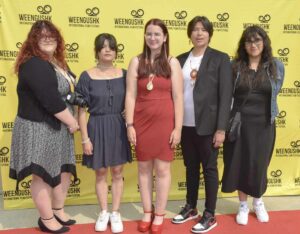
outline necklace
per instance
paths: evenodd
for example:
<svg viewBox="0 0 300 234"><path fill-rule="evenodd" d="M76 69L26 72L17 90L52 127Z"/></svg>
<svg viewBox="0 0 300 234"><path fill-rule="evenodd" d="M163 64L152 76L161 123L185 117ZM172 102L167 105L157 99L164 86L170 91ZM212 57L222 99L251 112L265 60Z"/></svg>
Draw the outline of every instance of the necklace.
<svg viewBox="0 0 300 234"><path fill-rule="evenodd" d="M155 77L155 76L152 72L148 77L148 82L146 86L146 89L149 91L153 90L154 86L153 85L153 80Z"/></svg>
<svg viewBox="0 0 300 234"><path fill-rule="evenodd" d="M101 70L104 69L109 69L114 68L114 65L105 66L98 63L96 66L97 68Z"/></svg>
<svg viewBox="0 0 300 234"><path fill-rule="evenodd" d="M197 78L198 71L200 64L200 62L194 61L193 62L196 66L193 68L192 64L192 59L190 59L190 66L191 70L190 75L191 81L191 85L194 86Z"/></svg>

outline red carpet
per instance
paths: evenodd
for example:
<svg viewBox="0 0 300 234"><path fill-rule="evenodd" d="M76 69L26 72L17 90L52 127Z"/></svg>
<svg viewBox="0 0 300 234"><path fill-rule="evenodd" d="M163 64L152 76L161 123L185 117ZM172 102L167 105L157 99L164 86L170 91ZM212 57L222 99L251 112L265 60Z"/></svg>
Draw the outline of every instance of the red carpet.
<svg viewBox="0 0 300 234"><path fill-rule="evenodd" d="M261 223L256 220L255 214L251 213L249 217L249 221L247 226L240 226L235 223L235 215L218 215L217 218L218 226L210 231L209 234L300 234L300 211L275 211L269 212L270 218L270 223ZM196 221L190 221L186 223L178 225L172 224L169 219L166 219L163 231L163 234L172 234L176 233L181 234L190 233L190 227L196 223ZM70 234L76 234L97 233L110 234L111 232L109 227L107 232L94 232L94 224L79 224L71 227ZM28 228L24 229L16 229L10 230L0 231L1 234L34 234L41 233L38 228ZM125 229L124 234L135 234L139 233L136 229L137 225L137 221L126 221L124 223Z"/></svg>

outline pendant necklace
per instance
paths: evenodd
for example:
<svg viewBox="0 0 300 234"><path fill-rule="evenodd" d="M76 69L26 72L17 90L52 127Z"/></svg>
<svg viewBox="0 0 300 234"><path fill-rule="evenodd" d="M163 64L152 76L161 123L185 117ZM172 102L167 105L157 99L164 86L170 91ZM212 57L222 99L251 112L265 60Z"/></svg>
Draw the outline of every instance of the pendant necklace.
<svg viewBox="0 0 300 234"><path fill-rule="evenodd" d="M150 73L150 75L148 77L148 82L146 86L146 89L149 91L153 90L154 86L153 85L153 80L155 77L156 76L152 73Z"/></svg>
<svg viewBox="0 0 300 234"><path fill-rule="evenodd" d="M190 75L191 81L191 85L194 86L196 81L198 70L197 68L196 70L197 66L199 68L199 65L197 65L201 63L197 63L195 68L192 67L192 59L190 59L190 66L191 70Z"/></svg>

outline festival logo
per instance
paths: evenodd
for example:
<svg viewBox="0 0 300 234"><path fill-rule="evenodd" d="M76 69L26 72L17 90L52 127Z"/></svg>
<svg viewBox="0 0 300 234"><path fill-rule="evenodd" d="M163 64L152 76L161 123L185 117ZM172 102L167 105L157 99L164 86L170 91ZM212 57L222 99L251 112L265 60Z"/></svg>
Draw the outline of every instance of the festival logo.
<svg viewBox="0 0 300 234"><path fill-rule="evenodd" d="M0 62L1 60L4 61L15 61L17 56L19 52L20 47L21 49L22 44L21 42L17 42L16 44L16 48L19 50L14 49L16 50L10 50L8 49L4 50L0 49Z"/></svg>
<svg viewBox="0 0 300 234"><path fill-rule="evenodd" d="M276 122L276 127L279 128L285 128L286 126L286 120L287 112L283 110L277 115Z"/></svg>
<svg viewBox="0 0 300 234"><path fill-rule="evenodd" d="M31 179L27 180L26 179L19 183L19 189L17 190L4 190L3 193L3 200L6 201L13 201L20 200L31 199L30 187L31 185L32 180Z"/></svg>
<svg viewBox="0 0 300 234"><path fill-rule="evenodd" d="M67 196L68 198L72 197L72 198L76 197L80 197L80 191L81 193L80 188L81 181L78 177L77 180L71 180L71 182L70 186L68 190L68 194Z"/></svg>
<svg viewBox="0 0 300 234"><path fill-rule="evenodd" d="M133 161L137 161L135 149L135 146L132 144L130 144L131 149L132 159Z"/></svg>
<svg viewBox="0 0 300 234"><path fill-rule="evenodd" d="M76 162L77 165L81 165L82 162L83 154L75 154L75 158Z"/></svg>
<svg viewBox="0 0 300 234"><path fill-rule="evenodd" d="M120 64L124 64L125 56L124 51L125 47L124 44L121 43L117 45L117 57L115 61L115 63Z"/></svg>
<svg viewBox="0 0 300 234"><path fill-rule="evenodd" d="M276 148L275 151L276 157L300 157L300 140L293 140L292 142L291 140L289 147L281 148Z"/></svg>
<svg viewBox="0 0 300 234"><path fill-rule="evenodd" d="M168 19L162 19L162 20L168 28L168 30L183 30L185 31L187 26L187 22L186 19L188 15L187 11L183 10L179 10L179 11L174 12L174 16L172 18Z"/></svg>
<svg viewBox="0 0 300 234"><path fill-rule="evenodd" d="M219 149L218 154L218 158L221 158L219 159L223 158L223 147L222 145Z"/></svg>
<svg viewBox="0 0 300 234"><path fill-rule="evenodd" d="M3 122L5 121L1 122L2 128L2 132L12 132L14 126L14 122Z"/></svg>
<svg viewBox="0 0 300 234"><path fill-rule="evenodd" d="M25 13L23 13L19 14L19 24L25 25L32 24L36 21L39 20L45 20L52 21L52 15L50 14L52 11L52 6L47 4L48 5L38 5L36 8L36 12L31 14Z"/></svg>
<svg viewBox="0 0 300 234"><path fill-rule="evenodd" d="M279 96L286 97L300 97L300 82L299 80L295 80L292 87L282 88L281 89L279 92Z"/></svg>
<svg viewBox="0 0 300 234"><path fill-rule="evenodd" d="M68 20L70 28L71 27L96 27L96 28L100 26L100 17L99 19L100 9L97 7L90 7L92 8L87 8L85 11L85 15L83 16L68 16Z"/></svg>
<svg viewBox="0 0 300 234"><path fill-rule="evenodd" d="M300 177L298 177L294 179L294 182L295 186L298 186L296 187L300 186Z"/></svg>
<svg viewBox="0 0 300 234"><path fill-rule="evenodd" d="M272 170L270 173L270 175L267 180L268 186L269 187L281 187L282 185L282 181L281 177L282 175L282 171L279 169L275 170Z"/></svg>
<svg viewBox="0 0 300 234"><path fill-rule="evenodd" d="M9 164L9 148L5 146L1 148L0 149L0 166L8 166Z"/></svg>
<svg viewBox="0 0 300 234"><path fill-rule="evenodd" d="M283 49L278 49L277 52L278 56L277 58L283 63L284 63L285 66L288 66L289 58L288 56L290 52L290 49L288 48L281 48Z"/></svg>
<svg viewBox="0 0 300 234"><path fill-rule="evenodd" d="M256 25L261 27L262 28L267 32L269 31L270 27L271 15L267 13L268 14L260 15L259 15L257 19L259 21L255 22L243 23L243 28L245 29L250 26Z"/></svg>
<svg viewBox="0 0 300 234"><path fill-rule="evenodd" d="M177 160L183 160L183 158L181 144L178 144L176 147L174 154L174 159Z"/></svg>
<svg viewBox="0 0 300 234"><path fill-rule="evenodd" d="M299 34L300 32L300 24L298 21L297 23L295 22L293 23L285 23L282 25L283 33L292 34ZM300 22L300 17L299 20Z"/></svg>
<svg viewBox="0 0 300 234"><path fill-rule="evenodd" d="M5 86L6 82L6 78L5 76L1 76L0 74L0 96L6 96L6 91L7 93L6 86L6 84Z"/></svg>
<svg viewBox="0 0 300 234"><path fill-rule="evenodd" d="M199 179L199 190L204 190L205 185L204 176L202 169L201 168Z"/></svg>
<svg viewBox="0 0 300 234"><path fill-rule="evenodd" d="M228 21L230 17L229 13L225 12L223 13L218 13L216 16L217 21L213 21L212 23L213 25L214 31L223 32L228 32L229 28L229 21Z"/></svg>
<svg viewBox="0 0 300 234"><path fill-rule="evenodd" d="M114 18L115 29L116 28L124 28L139 29L143 29L144 25L144 21L143 17L145 13L143 9L139 8L140 9L135 9L131 10L130 15L129 17L125 18Z"/></svg>
<svg viewBox="0 0 300 234"><path fill-rule="evenodd" d="M69 44L70 43L65 44L65 48L67 52L66 55L66 59L68 63L78 63L79 61L79 55L78 51L79 47L79 44L75 42L74 42Z"/></svg>

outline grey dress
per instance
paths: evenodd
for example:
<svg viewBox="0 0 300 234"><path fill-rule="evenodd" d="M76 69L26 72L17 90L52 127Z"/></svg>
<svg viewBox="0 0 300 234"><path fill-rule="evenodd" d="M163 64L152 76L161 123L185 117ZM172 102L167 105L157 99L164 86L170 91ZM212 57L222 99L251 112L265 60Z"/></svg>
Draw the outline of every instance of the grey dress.
<svg viewBox="0 0 300 234"><path fill-rule="evenodd" d="M76 87L76 91L82 94L85 100L88 104L88 111L90 115L87 126L88 134L93 146L93 155L83 155L83 160L82 164L90 168L97 169L110 167L120 165L132 161L130 146L127 137L127 132L124 119L121 114L124 110L125 95L126 71L123 69L123 76L118 78L96 80L91 78L86 71L82 73Z"/></svg>
<svg viewBox="0 0 300 234"><path fill-rule="evenodd" d="M61 130L55 130L45 122L37 122L25 119L17 116L15 120L12 137L10 163L10 177L17 180L17 190L18 188L18 183L26 177L32 174L38 175L48 184L52 187L54 187L60 184L61 180L60 176L62 172L68 172L72 173L76 180L75 156L73 135L69 133L66 125L61 124ZM63 99L69 93L70 89L68 81L58 72L56 73L58 84L58 90ZM69 110L73 112L73 107L66 103Z"/></svg>

